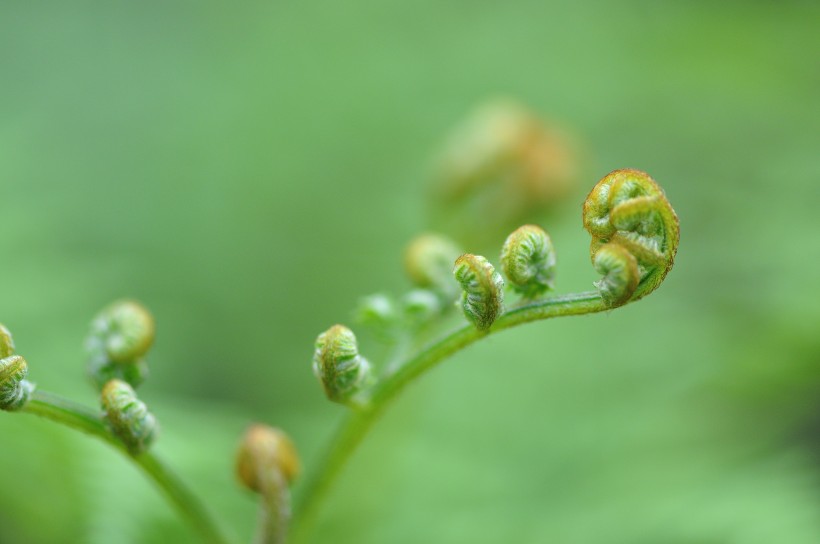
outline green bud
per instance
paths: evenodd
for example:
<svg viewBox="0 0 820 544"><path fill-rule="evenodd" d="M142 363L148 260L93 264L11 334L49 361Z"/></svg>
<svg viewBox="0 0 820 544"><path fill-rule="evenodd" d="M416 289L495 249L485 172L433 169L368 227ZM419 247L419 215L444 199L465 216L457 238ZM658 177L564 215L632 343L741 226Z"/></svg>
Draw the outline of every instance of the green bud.
<svg viewBox="0 0 820 544"><path fill-rule="evenodd" d="M402 299L403 306L405 315L410 323L414 325L418 325L430 320L442 311L442 306L440 298L432 291L425 289L414 289L407 293Z"/></svg>
<svg viewBox="0 0 820 544"><path fill-rule="evenodd" d="M91 330L86 342L86 347L89 354L89 374L97 385L101 387L112 379L119 379L127 382L134 387L139 386L148 375L148 367L143 358L153 343L155 335L155 327L153 317L142 305L134 301L125 300L116 302L98 314L92 322Z"/></svg>
<svg viewBox="0 0 820 544"><path fill-rule="evenodd" d="M288 483L293 483L302 468L295 446L287 435L279 429L260 424L254 424L248 429L243 438L236 457L236 472L239 480L245 487L253 491L262 492L264 485L264 473L271 470L279 471Z"/></svg>
<svg viewBox="0 0 820 544"><path fill-rule="evenodd" d="M33 384L27 381L26 378L28 371L26 362L24 358L18 355L10 355L0 359L0 409L8 411L15 411L20 409L27 403L34 388Z"/></svg>
<svg viewBox="0 0 820 544"><path fill-rule="evenodd" d="M501 266L504 274L512 285L513 289L529 299L540 295L554 287L556 256L550 237L543 229L534 225L524 225L509 235L503 246L501 256Z"/></svg>
<svg viewBox="0 0 820 544"><path fill-rule="evenodd" d="M504 279L496 271L490 262L485 257L469 254L464 254L456 260L453 274L463 290L461 301L465 316L480 330L488 329L502 311Z"/></svg>
<svg viewBox="0 0 820 544"><path fill-rule="evenodd" d="M377 337L384 341L389 342L394 341L397 331L397 327L399 324L399 316L396 305L392 299L386 295L382 294L374 294L361 299L354 313L356 322L371 330Z"/></svg>
<svg viewBox="0 0 820 544"><path fill-rule="evenodd" d="M433 290L449 300L456 298L457 292L450 278L452 263L462 253L459 247L451 240L443 236L435 234L424 234L413 240L407 248L404 255L404 262L406 273L414 285L421 288Z"/></svg>
<svg viewBox="0 0 820 544"><path fill-rule="evenodd" d="M134 390L129 384L123 381L114 379L106 383L102 389L101 402L107 420L114 434L119 437L132 455L138 455L147 450L156 438L159 430L159 426L157 420L148 410L146 405L138 399Z"/></svg>
<svg viewBox="0 0 820 544"><path fill-rule="evenodd" d="M630 300L637 300L650 293L660 285L673 265L679 241L679 220L661 188L647 173L633 169L620 169L610 173L600 180L588 195L583 207L584 226L592 237L590 252L591 258L595 263L600 248L606 244L617 244L629 252L637 263L640 274L637 286L627 297L616 304L622 304Z"/></svg>
<svg viewBox="0 0 820 544"><path fill-rule="evenodd" d="M638 285L640 277L638 264L634 256L626 248L611 242L600 247L593 258L593 265L598 272L605 276L595 283L605 303L613 308L624 304L630 300Z"/></svg>
<svg viewBox="0 0 820 544"><path fill-rule="evenodd" d="M335 325L325 332L319 335L316 341L313 362L313 372L321 382L328 398L332 401L344 404L356 404L360 395L371 382L371 374L369 362L359 354L356 337L351 330L341 325Z"/></svg>

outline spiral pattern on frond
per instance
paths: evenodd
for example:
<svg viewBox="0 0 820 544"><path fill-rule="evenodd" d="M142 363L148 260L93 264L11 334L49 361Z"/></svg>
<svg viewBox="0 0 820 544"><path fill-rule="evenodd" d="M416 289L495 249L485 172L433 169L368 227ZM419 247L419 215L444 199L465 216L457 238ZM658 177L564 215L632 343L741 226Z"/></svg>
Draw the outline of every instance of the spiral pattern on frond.
<svg viewBox="0 0 820 544"><path fill-rule="evenodd" d="M614 244L621 247L635 258L639 277L638 282L622 281L624 293L616 293L612 290L608 293L602 292L603 299L614 307L647 295L659 286L673 265L679 241L679 222L676 214L659 185L645 172L632 169L621 169L612 172L600 180L588 195L583 207L584 226L592 237L590 252L596 268L604 266L610 274L616 255L620 262L617 266L627 272L630 266L611 247L606 250L606 255L596 258L597 253L608 245ZM612 287L611 277L596 284Z"/></svg>
<svg viewBox="0 0 820 544"><path fill-rule="evenodd" d="M357 341L353 332L348 328L341 325L335 325L317 337L313 361L313 372L321 382L326 394L331 401L347 404L353 401L355 396L365 389L372 382L370 365L368 361L359 354Z"/></svg>
<svg viewBox="0 0 820 544"><path fill-rule="evenodd" d="M502 311L504 280L487 259L482 256L470 254L464 254L456 260L453 272L455 278L461 286L463 291L461 299L462 308L465 315L479 330L487 330Z"/></svg>
<svg viewBox="0 0 820 544"><path fill-rule="evenodd" d="M514 290L529 298L533 298L554 287L556 257L552 242L548 234L541 228L535 225L524 225L509 235L503 246L501 256L501 266L504 274Z"/></svg>
<svg viewBox="0 0 820 544"><path fill-rule="evenodd" d="M114 379L106 383L102 390L101 403L108 422L114 434L119 437L132 455L137 455L147 450L156 438L159 428L157 420L144 403L138 399L134 389L124 381Z"/></svg>
<svg viewBox="0 0 820 544"><path fill-rule="evenodd" d="M92 322L86 345L89 356L89 374L99 388L112 379L124 380L134 387L138 387L147 377L148 368L144 358L152 345L155 337L155 326L153 317L147 309L136 301L124 300L114 303L99 313Z"/></svg>

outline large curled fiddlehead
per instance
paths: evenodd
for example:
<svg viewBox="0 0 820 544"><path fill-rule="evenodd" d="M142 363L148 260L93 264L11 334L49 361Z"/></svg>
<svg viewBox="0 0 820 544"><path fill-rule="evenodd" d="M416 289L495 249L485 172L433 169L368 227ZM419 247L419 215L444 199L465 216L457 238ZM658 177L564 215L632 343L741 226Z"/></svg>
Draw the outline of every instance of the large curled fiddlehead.
<svg viewBox="0 0 820 544"><path fill-rule="evenodd" d="M612 172L599 181L589 194L583 206L583 218L585 227L592 237L590 252L593 263L597 270L606 276L597 285L605 302L613 308L644 297L658 287L672 267L679 240L679 224L678 219L663 191L649 175L642 171L631 169L620 169Z"/></svg>

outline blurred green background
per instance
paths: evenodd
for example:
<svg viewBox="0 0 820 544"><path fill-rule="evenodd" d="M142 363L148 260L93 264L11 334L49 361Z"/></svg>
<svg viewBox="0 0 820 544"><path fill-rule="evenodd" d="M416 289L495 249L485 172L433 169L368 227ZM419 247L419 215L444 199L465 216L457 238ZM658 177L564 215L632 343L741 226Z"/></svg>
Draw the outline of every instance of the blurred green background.
<svg viewBox="0 0 820 544"><path fill-rule="evenodd" d="M452 127L488 97L512 96L577 133L585 151L584 178L558 212L545 219L559 253L559 292L586 290L597 277L588 262L588 235L581 229L580 202L598 178L617 167L646 169L662 184L682 221L682 239L675 268L658 293L611 314L534 324L490 338L427 375L394 405L353 459L322 512L314 542L415 543L799 544L820 542L820 198L818 144L820 81L820 6L815 2L603 2L449 2L191 2L3 2L0 8L0 205L3 219L0 320L10 328L38 386L93 405L97 401L84 376L83 340L91 316L112 299L135 296L153 310L159 327L150 380L139 392L164 424L157 450L199 491L238 537L249 539L255 522L256 501L232 482L233 451L244 426L255 419L283 427L293 436L309 469L344 410L326 400L309 369L313 340L328 325L347 320L360 295L404 291L401 250L414 235L429 228L425 191L434 158ZM0 543L195 542L194 538L134 469L106 446L29 416L0 414Z"/></svg>

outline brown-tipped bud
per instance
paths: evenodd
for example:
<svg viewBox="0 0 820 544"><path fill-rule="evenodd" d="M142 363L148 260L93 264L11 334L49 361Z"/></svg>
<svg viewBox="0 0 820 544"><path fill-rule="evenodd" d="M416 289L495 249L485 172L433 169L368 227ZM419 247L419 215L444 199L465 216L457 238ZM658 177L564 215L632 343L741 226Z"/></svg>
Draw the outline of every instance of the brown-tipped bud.
<svg viewBox="0 0 820 544"><path fill-rule="evenodd" d="M271 470L279 471L288 483L292 483L298 476L301 470L301 464L295 446L286 434L281 430L261 424L254 424L246 432L240 444L236 459L236 471L239 481L247 488L256 492L262 492L264 473Z"/></svg>

